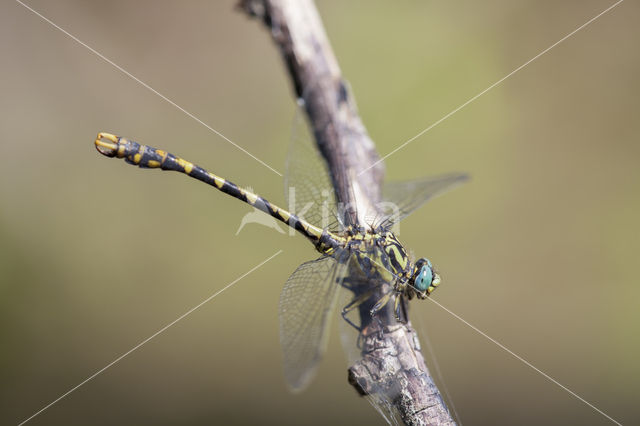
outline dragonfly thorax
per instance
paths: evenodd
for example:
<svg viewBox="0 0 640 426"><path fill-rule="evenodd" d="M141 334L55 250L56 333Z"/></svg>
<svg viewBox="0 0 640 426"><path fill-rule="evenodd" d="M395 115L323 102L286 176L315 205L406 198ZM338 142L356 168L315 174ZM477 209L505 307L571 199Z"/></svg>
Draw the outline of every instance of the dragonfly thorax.
<svg viewBox="0 0 640 426"><path fill-rule="evenodd" d="M413 270L409 257L405 249L392 232L385 230L373 230L369 229L357 230L351 227L346 229L342 237L343 239L344 248L355 254L362 260L365 258L369 260L373 269L384 270L391 274L394 280L398 280L405 281L409 279Z"/></svg>
<svg viewBox="0 0 640 426"><path fill-rule="evenodd" d="M390 231L382 229L362 231L349 228L345 234L345 245L347 249L358 254L361 263L371 263L372 269L377 269L381 275L389 274L394 284L394 288L397 293L402 293L410 299L414 297L425 299L431 294L440 283L440 277L428 259L424 258L418 259L415 263L411 262L406 250L394 234Z"/></svg>

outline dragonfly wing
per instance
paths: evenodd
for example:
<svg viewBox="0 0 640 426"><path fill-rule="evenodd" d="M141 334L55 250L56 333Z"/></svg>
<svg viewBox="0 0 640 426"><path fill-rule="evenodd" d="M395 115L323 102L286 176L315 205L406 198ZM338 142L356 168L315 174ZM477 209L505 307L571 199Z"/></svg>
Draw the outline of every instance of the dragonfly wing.
<svg viewBox="0 0 640 426"><path fill-rule="evenodd" d="M456 173L448 174L414 180L397 182L389 182L384 184L382 192L383 200L388 204L384 206L385 219L382 222L382 226L389 228L406 217L425 203L432 198L456 187L467 181L470 177L466 174Z"/></svg>
<svg viewBox="0 0 640 426"><path fill-rule="evenodd" d="M330 318L335 306L337 293L347 270L344 251L335 256L326 256L301 264L286 282L281 294L279 311L280 325L280 339L283 352L285 377L291 391L300 391L308 385L315 374L319 362L326 348Z"/></svg>
<svg viewBox="0 0 640 426"><path fill-rule="evenodd" d="M404 423L399 412L390 399L380 394L376 394L372 395L366 395L366 399L373 407L384 419L389 425L398 426L403 425Z"/></svg>
<svg viewBox="0 0 640 426"><path fill-rule="evenodd" d="M363 359L362 346L362 338L359 331L346 321L339 321L339 330L342 345L350 367L359 362ZM378 413L383 417L387 424L397 426L404 424L401 419L400 414L393 404L393 398L381 389L379 389L366 396L367 400ZM339 296L339 307L347 306L354 301L354 294L349 291L342 291ZM360 317L358 312L352 312L349 316L349 320L360 327L364 326L360 322ZM377 285L381 285L381 281L372 283L361 276L364 281L359 291L366 291L366 286ZM358 267L352 266L349 275L349 280L357 272L359 272L364 265L360 264ZM373 297L366 301L368 307L371 307L377 300ZM362 260L353 259L353 264ZM383 268L379 264L378 267Z"/></svg>
<svg viewBox="0 0 640 426"><path fill-rule="evenodd" d="M340 224L335 215L337 210L334 192L331 184L326 165L317 148L312 142L312 136L305 118L304 109L300 104L296 110L292 128L290 145L287 159L284 183L285 199L291 212L300 216L315 226L332 231L340 229Z"/></svg>

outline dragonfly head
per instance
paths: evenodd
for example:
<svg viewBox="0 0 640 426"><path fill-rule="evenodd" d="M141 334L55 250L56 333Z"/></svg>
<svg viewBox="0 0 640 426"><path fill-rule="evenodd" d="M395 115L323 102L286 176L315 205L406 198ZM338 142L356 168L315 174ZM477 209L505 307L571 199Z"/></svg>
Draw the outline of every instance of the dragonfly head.
<svg viewBox="0 0 640 426"><path fill-rule="evenodd" d="M115 157L117 154L119 146L120 148L119 138L113 134L100 132L102 133L98 133L97 137L95 141L95 146L98 151L102 154L108 157Z"/></svg>
<svg viewBox="0 0 640 426"><path fill-rule="evenodd" d="M427 258L420 258L415 264L413 275L410 280L410 284L420 299L424 299L430 295L441 282L439 274L435 272L431 263Z"/></svg>

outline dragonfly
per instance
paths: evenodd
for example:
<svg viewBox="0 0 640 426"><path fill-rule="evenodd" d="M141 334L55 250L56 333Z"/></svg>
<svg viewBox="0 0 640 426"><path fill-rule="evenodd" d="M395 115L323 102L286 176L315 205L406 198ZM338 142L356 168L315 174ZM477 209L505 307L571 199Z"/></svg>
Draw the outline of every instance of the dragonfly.
<svg viewBox="0 0 640 426"><path fill-rule="evenodd" d="M285 188L294 180L299 185L295 200L290 200L291 194L284 191L291 208L287 211L258 195L169 152L109 133L99 132L94 144L99 153L107 157L122 159L129 164L144 168L179 172L209 185L269 215L293 229L310 241L320 254L319 258L300 264L287 280L282 290L279 305L280 341L283 353L286 383L293 392L306 388L313 378L326 347L330 320L338 299L338 289L349 289L353 295L341 309L342 319L359 333L364 333L367 325L390 311L397 321L406 321L405 302L414 298L425 299L441 284L441 277L429 259L423 258L412 261L406 249L392 231L394 226L430 199L468 180L467 174L455 173L403 182L387 183L383 189L383 199L394 206L393 214L377 213L374 219L366 225L350 223L348 214L341 213L331 192L326 196L330 186L326 169L317 151L298 143L293 143L290 149ZM329 223L321 223L319 209L304 215L293 212L309 202L318 203L322 196L325 210L330 209L333 221ZM360 312L360 320L352 318L355 311Z"/></svg>

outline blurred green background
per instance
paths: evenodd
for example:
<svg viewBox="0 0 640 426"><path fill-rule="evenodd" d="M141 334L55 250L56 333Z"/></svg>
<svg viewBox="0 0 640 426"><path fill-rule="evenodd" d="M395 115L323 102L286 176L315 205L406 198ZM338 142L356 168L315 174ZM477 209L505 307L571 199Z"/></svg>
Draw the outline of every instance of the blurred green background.
<svg viewBox="0 0 640 426"><path fill-rule="evenodd" d="M346 364L335 332L317 378L306 392L294 396L285 389L278 343L277 306L281 286L298 264L317 255L306 241L251 224L236 236L241 217L252 209L182 176L138 169L99 156L92 145L97 131L109 131L170 150L281 204L282 179L16 2L0 5L0 109L0 424L19 423L278 250L285 252L32 420L35 424L384 424L346 382ZM640 6L628 0L387 159L388 178L408 178L450 171L468 171L473 182L430 203L401 224L401 240L419 256L429 256L441 271L445 281L434 298L624 424L640 423L640 366L638 256L640 252L640 147L638 136L640 53L638 47ZM354 90L362 117L381 154L386 154L611 5L610 1L462 1L349 2L319 1L318 6L342 69ZM233 10L234 2L110 1L98 2L30 0L29 5L273 167L283 171L294 108L289 81L276 49L262 26ZM433 304L413 303L413 321L424 322L446 386L463 424L609 424L608 420Z"/></svg>

